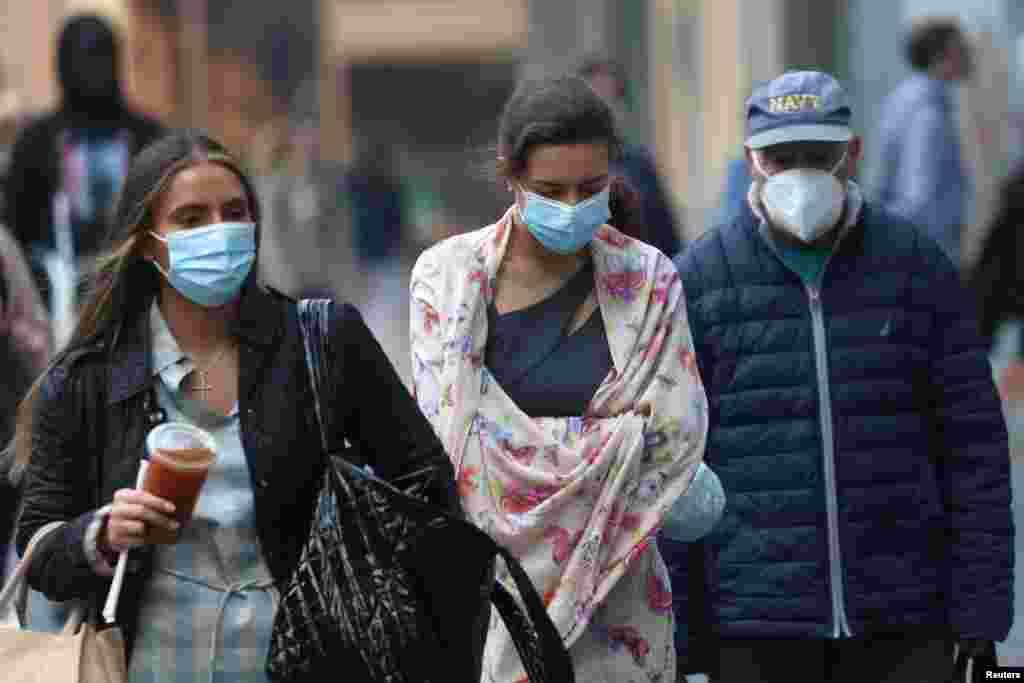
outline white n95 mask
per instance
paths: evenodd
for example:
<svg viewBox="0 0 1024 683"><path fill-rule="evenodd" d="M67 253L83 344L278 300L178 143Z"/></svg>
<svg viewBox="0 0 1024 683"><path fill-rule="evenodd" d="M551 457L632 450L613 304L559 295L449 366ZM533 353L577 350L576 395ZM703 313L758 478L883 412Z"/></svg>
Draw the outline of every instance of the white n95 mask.
<svg viewBox="0 0 1024 683"><path fill-rule="evenodd" d="M754 165L763 177L760 198L766 214L773 225L788 232L801 241L807 243L813 242L836 226L843 210L846 194L843 184L835 177L835 173L847 158L845 153L831 171L806 168L797 168L769 175L761 168L759 155L754 152Z"/></svg>

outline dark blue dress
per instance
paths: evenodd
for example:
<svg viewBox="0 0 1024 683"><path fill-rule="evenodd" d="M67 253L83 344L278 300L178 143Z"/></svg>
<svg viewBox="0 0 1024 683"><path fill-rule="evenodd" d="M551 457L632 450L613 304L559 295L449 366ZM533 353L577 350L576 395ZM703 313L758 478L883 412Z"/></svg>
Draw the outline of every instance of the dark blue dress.
<svg viewBox="0 0 1024 683"><path fill-rule="evenodd" d="M518 407L531 417L569 417L582 415L596 391L612 369L612 358L602 318L598 310L575 332L569 335L569 327L576 311L594 287L593 265L589 262L549 298L528 307L499 315L492 304L489 310L489 330L484 362L495 380Z"/></svg>

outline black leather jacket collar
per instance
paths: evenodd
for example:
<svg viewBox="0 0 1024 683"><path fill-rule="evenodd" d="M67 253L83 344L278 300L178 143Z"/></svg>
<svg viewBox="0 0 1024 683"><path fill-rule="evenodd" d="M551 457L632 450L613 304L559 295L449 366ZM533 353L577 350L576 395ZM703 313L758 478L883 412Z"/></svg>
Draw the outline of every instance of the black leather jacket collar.
<svg viewBox="0 0 1024 683"><path fill-rule="evenodd" d="M149 320L149 316L143 313L124 323L111 356L107 401L108 406L119 403L147 389L152 381ZM232 331L242 343L253 347L264 348L272 347L281 337L284 327L284 309L275 300L274 295L251 276L243 290L239 315L232 325ZM99 340L90 346L91 351L102 352L106 350L106 341ZM151 296L142 311L147 313L152 301Z"/></svg>

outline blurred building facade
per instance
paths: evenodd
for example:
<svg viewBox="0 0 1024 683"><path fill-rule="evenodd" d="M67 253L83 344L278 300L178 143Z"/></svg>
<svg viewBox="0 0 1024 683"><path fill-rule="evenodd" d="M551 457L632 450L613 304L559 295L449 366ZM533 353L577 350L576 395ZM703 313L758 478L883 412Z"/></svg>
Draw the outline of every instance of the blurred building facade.
<svg viewBox="0 0 1024 683"><path fill-rule="evenodd" d="M508 193L488 176L501 108L520 76L563 71L582 54L600 50L621 62L629 78L629 105L623 122L628 139L653 149L688 240L705 230L718 203L728 163L742 154L744 102L754 85L795 67L833 71L847 86L853 100L855 125L867 143L860 178L871 191L878 165L877 118L883 99L909 71L902 54L908 21L928 13L959 17L977 45L977 78L960 92L963 139L975 186L974 219L964 243L970 261L1009 163L1024 158L1024 125L1014 138L1013 118L1024 121L1024 2L1017 0L472 0L0 0L0 65L9 87L32 112L52 107L56 94L54 37L67 14L89 8L109 16L127 40L126 93L136 105L173 126L194 125L206 128L244 158L259 177L299 176L307 172L311 153L323 164L344 167L365 150L387 149L410 197L414 246L492 221L511 202ZM398 310L386 308L372 327L402 377L408 379L406 296L401 286L387 289ZM336 290L353 277L351 257L331 259L330 286ZM275 264L315 258L285 235ZM1011 633L1013 664L1024 664L1024 633ZM397 272L408 272L408 252Z"/></svg>
<svg viewBox="0 0 1024 683"><path fill-rule="evenodd" d="M986 178L1003 172L1012 143L1004 120L1023 96L1007 95L1008 80L1018 69L1012 42L1024 33L1024 6L1014 0L903 0L895 4L861 0L457 0L297 0L287 3L219 0L0 0L0 58L27 107L41 110L54 100L52 37L65 14L90 6L112 16L129 40L128 81L133 100L173 125L192 123L206 127L262 164L260 137L293 114L295 95L303 81L315 83L324 156L343 162L352 157L359 138L386 139L399 149L401 172L422 180L422 194L447 198L450 229L473 228L508 200L480 171L505 98L520 75L567 68L580 54L598 49L621 61L630 77L630 106L625 123L629 138L654 149L690 237L703 230L720 191L727 162L742 151L742 105L753 84L789 68L814 67L834 71L849 84L858 124L867 141L862 177L870 187L877 163L876 118L882 99L907 72L901 47L908 20L927 13L959 16L980 44L979 79L964 93L965 137L971 162L979 172L978 205L983 213L991 192Z"/></svg>

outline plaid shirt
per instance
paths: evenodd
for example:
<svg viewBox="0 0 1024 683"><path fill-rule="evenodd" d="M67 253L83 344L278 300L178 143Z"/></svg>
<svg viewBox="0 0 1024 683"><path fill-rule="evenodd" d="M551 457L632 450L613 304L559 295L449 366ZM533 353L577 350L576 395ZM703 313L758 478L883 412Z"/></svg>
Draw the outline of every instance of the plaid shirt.
<svg viewBox="0 0 1024 683"><path fill-rule="evenodd" d="M181 392L181 382L195 367L182 353L154 303L152 315L154 373L159 374L158 399L169 420L190 423L208 431L217 442L218 459L210 471L191 522L176 545L157 547L155 570L146 590L129 676L131 682L190 683L225 681L236 683L266 682L265 664L277 598L270 573L262 557L254 516L254 501L246 458L241 443L237 410L227 417L213 414Z"/></svg>

